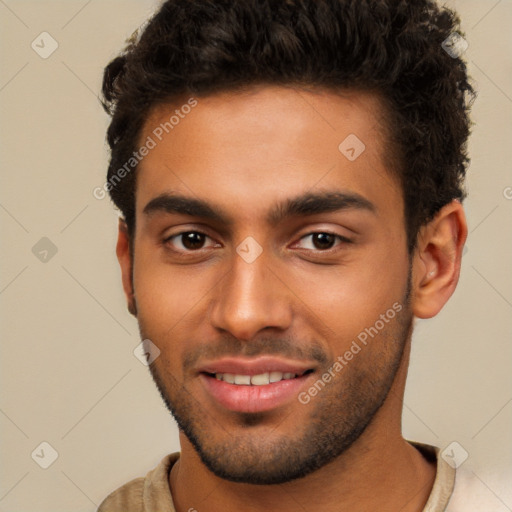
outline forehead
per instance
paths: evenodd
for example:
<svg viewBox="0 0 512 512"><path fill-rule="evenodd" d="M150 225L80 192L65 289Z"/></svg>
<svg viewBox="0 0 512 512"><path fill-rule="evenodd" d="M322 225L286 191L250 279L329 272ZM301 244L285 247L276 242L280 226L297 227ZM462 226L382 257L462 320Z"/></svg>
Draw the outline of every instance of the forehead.
<svg viewBox="0 0 512 512"><path fill-rule="evenodd" d="M153 108L145 123L139 140L142 145L150 138L155 145L139 164L136 199L138 215L149 200L162 193L177 193L228 205L240 216L251 216L271 203L302 194L306 191L337 189L349 190L365 197L378 197L381 204L401 202L399 185L386 165L386 131L382 124L383 110L379 98L373 94L354 91L335 93L319 90L314 91L288 87L261 86L244 92L222 93L202 98L183 98L170 104L162 104Z"/></svg>

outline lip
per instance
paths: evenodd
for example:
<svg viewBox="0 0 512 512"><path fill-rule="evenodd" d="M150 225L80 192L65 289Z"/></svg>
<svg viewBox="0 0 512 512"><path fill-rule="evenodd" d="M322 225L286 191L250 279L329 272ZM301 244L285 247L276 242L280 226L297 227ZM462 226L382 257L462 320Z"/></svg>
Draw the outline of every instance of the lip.
<svg viewBox="0 0 512 512"><path fill-rule="evenodd" d="M200 369L199 378L208 395L219 405L226 410L245 413L253 413L269 411L285 405L295 399L315 373L314 371L303 374L308 370L314 370L314 365L307 365L300 363L266 356L254 359L225 359L206 364ZM279 371L285 373L296 373L298 377L258 386L254 385L237 385L216 379L214 373L229 373L252 376L271 371Z"/></svg>
<svg viewBox="0 0 512 512"><path fill-rule="evenodd" d="M201 373L229 373L241 375L248 375L252 376L267 372L276 371L301 375L308 370L314 369L316 365L313 363L302 363L274 357L270 356L262 356L257 358L225 358L204 364L198 371Z"/></svg>

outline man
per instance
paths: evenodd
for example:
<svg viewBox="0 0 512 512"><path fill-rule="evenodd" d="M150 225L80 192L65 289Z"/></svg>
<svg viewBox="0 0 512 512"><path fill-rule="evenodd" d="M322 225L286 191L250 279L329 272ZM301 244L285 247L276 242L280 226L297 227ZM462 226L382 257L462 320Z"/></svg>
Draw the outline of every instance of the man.
<svg viewBox="0 0 512 512"><path fill-rule="evenodd" d="M245 510L400 511L405 512L457 510L464 483L433 447L406 441L401 435L401 414L414 318L431 318L440 311L456 287L467 229L462 206L469 104L473 92L453 44L459 37L457 16L430 1L334 0L171 0L164 3L139 36L106 68L103 87L104 105L113 118L107 135L112 152L106 188L122 213L117 249L129 311L137 318L153 378L180 429L181 453L168 455L156 469L113 492L100 506L100 512L226 511Z"/></svg>

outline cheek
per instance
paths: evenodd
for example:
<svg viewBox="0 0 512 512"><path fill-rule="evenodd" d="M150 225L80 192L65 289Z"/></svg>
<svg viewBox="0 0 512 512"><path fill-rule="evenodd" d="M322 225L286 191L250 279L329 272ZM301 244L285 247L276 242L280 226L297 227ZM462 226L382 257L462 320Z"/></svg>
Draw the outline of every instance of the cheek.
<svg viewBox="0 0 512 512"><path fill-rule="evenodd" d="M155 335L160 337L169 335L175 327L182 326L193 319L204 309L210 291L215 284L214 278L217 274L199 266L171 265L165 263L155 250L153 254L141 247L135 258L133 281L139 321Z"/></svg>
<svg viewBox="0 0 512 512"><path fill-rule="evenodd" d="M325 328L343 337L352 335L367 326L371 325L397 301L403 300L407 284L408 268L408 259L399 254L376 254L376 251L369 251L354 258L340 266L315 266L305 267L288 273L287 281L291 283L294 291L304 305L304 314L313 319L316 317L319 328L324 324Z"/></svg>
<svg viewBox="0 0 512 512"><path fill-rule="evenodd" d="M177 270L159 262L141 258L134 266L134 283L135 297L137 304L137 318L141 335L145 339L150 339L160 349L160 355L154 362L154 369L168 389L178 382L183 381L182 368L183 353L191 344L191 340L196 339L195 331L198 321L198 310L201 306L201 292L204 297L206 287L199 290L195 279L192 279L179 269Z"/></svg>

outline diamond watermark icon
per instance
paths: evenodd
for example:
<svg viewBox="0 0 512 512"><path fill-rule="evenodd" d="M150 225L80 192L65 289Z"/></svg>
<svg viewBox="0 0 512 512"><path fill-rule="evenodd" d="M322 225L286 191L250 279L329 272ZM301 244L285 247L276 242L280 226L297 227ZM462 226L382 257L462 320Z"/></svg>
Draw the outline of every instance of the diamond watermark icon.
<svg viewBox="0 0 512 512"><path fill-rule="evenodd" d="M442 458L453 468L456 469L464 463L468 457L468 453L458 442L454 441L448 445L441 453Z"/></svg>
<svg viewBox="0 0 512 512"><path fill-rule="evenodd" d="M237 246L236 251L239 255L245 262L250 264L256 260L262 253L263 249L257 241L252 237L247 237Z"/></svg>
<svg viewBox="0 0 512 512"><path fill-rule="evenodd" d="M44 441L35 448L31 454L32 459L43 469L49 468L57 459L59 455L58 453L48 442Z"/></svg>
<svg viewBox="0 0 512 512"><path fill-rule="evenodd" d="M149 339L145 339L135 348L133 352L135 356L140 362L146 366L148 366L153 363L156 358L158 358L161 352L159 348Z"/></svg>
<svg viewBox="0 0 512 512"><path fill-rule="evenodd" d="M58 251L57 247L48 237L42 237L32 248L32 252L41 262L46 263L52 259Z"/></svg>
<svg viewBox="0 0 512 512"><path fill-rule="evenodd" d="M31 44L32 49L43 59L49 58L57 49L59 44L48 32L44 31L34 39Z"/></svg>
<svg viewBox="0 0 512 512"><path fill-rule="evenodd" d="M364 143L354 134L349 134L338 146L339 151L350 161L354 161L365 151L366 147Z"/></svg>
<svg viewBox="0 0 512 512"><path fill-rule="evenodd" d="M459 57L466 51L468 47L468 43L460 33L453 32L440 44L447 54L454 59Z"/></svg>

